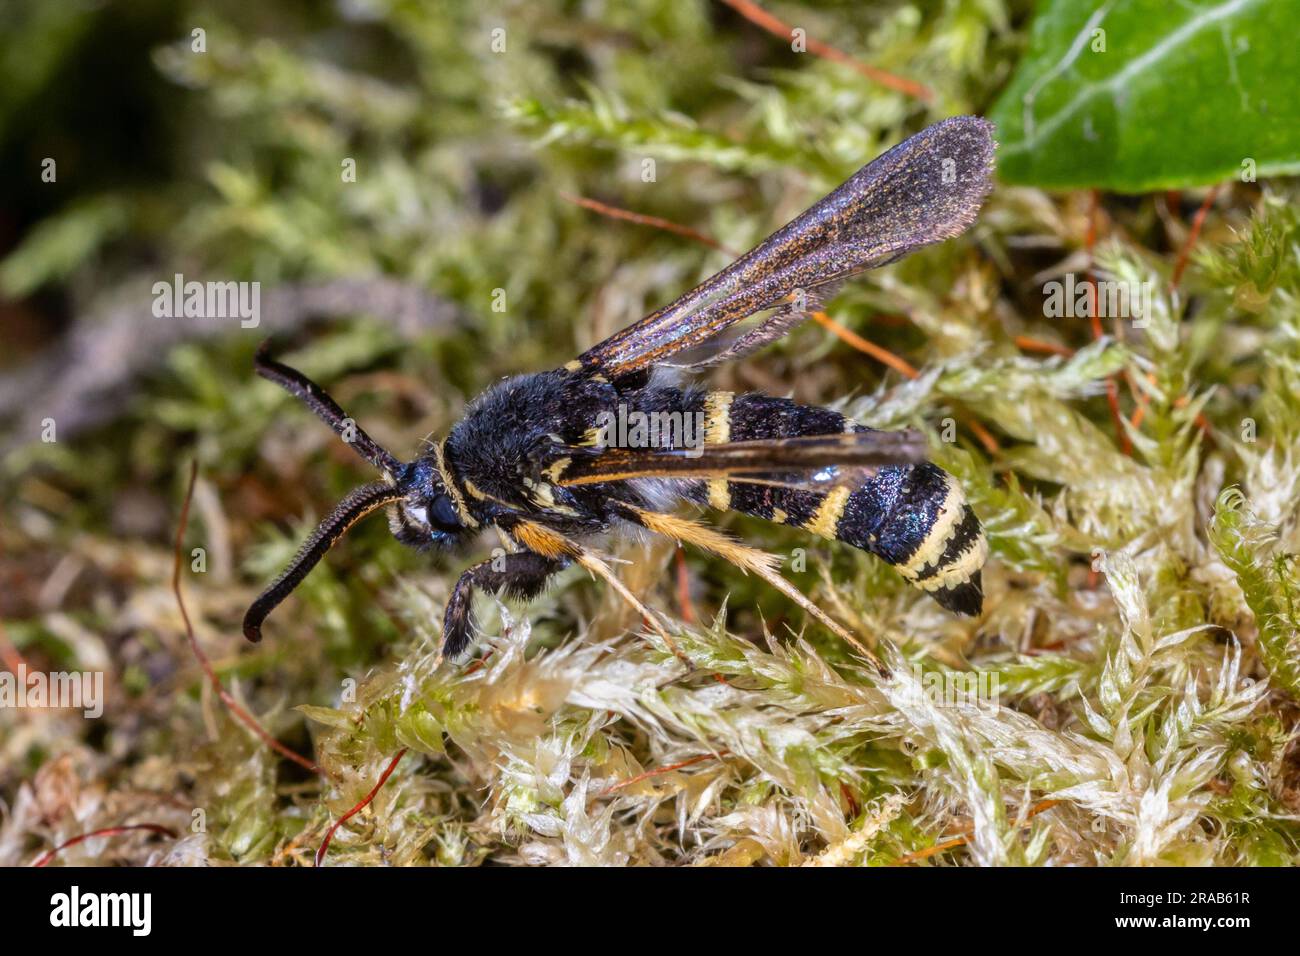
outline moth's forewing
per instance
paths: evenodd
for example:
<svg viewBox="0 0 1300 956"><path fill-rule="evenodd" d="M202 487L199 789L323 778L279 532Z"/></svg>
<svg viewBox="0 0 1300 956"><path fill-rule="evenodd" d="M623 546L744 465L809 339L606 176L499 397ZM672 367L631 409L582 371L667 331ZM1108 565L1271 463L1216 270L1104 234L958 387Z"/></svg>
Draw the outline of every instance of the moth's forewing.
<svg viewBox="0 0 1300 956"><path fill-rule="evenodd" d="M725 443L682 449L610 449L571 457L562 470L557 485L568 487L650 477L695 478L724 478L816 490L825 490L860 479L864 473L888 465L913 465L925 460L926 447L923 437L915 431L889 432L864 431L840 434Z"/></svg>
<svg viewBox="0 0 1300 956"><path fill-rule="evenodd" d="M991 187L994 145L992 124L978 117L962 116L936 123L878 157L826 197L735 262L671 304L605 340L579 357L584 366L598 368L611 377L626 375L661 362L684 349L700 345L734 323L788 299L794 301L825 284L895 260L920 247L954 237L970 226ZM777 331L778 335L793 326L787 321Z"/></svg>

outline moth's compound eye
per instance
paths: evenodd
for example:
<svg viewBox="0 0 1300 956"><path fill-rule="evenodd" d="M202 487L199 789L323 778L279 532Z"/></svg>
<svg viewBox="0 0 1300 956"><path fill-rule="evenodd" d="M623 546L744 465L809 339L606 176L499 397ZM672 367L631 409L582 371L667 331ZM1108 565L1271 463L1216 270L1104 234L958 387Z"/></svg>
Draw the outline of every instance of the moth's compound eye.
<svg viewBox="0 0 1300 956"><path fill-rule="evenodd" d="M445 531L460 531L463 526L458 513L450 498L444 495L440 495L432 499L427 510L428 523L434 528Z"/></svg>

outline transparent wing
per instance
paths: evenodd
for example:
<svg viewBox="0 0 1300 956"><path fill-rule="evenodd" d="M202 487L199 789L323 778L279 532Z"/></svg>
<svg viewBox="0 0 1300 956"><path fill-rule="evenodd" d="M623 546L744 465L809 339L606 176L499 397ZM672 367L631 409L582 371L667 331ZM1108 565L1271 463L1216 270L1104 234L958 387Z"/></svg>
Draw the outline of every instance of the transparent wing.
<svg viewBox="0 0 1300 956"><path fill-rule="evenodd" d="M923 246L957 236L972 224L991 186L994 148L993 125L980 118L960 115L927 128L867 164L849 180L728 267L668 305L580 355L581 363L614 379L662 362L679 352L709 342L734 323L773 307L778 311L724 354L731 358L783 336L817 306L819 290L856 273L892 262Z"/></svg>

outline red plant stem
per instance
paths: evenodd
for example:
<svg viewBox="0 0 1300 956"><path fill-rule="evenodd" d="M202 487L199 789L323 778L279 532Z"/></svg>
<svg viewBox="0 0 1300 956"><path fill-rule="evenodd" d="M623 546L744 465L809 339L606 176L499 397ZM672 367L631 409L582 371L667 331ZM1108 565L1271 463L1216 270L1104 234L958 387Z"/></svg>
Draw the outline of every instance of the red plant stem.
<svg viewBox="0 0 1300 956"><path fill-rule="evenodd" d="M315 774L331 776L326 770L282 744L264 729L256 719L241 706L225 688L207 656L199 645L184 601L180 584L181 576L183 538L188 525L189 512L197 475L198 466L195 460L191 465L191 471L175 537L174 566L172 580L172 589L185 625L187 637L192 651L216 693L232 714L273 750L307 770Z"/></svg>
<svg viewBox="0 0 1300 956"><path fill-rule="evenodd" d="M1194 217L1187 237L1178 254L1170 281L1170 292L1177 288L1189 259L1190 252L1198 239L1209 211L1218 195L1221 186L1216 184L1209 191ZM1145 391L1137 396L1138 404L1129 423L1135 428L1138 427L1144 419L1150 399ZM1196 423L1206 435L1210 435L1211 425L1203 414L1198 414ZM1184 407L1190 399L1187 395L1183 395L1174 403L1176 407ZM1155 384L1155 374L1148 374L1147 379L1149 383Z"/></svg>
<svg viewBox="0 0 1300 956"><path fill-rule="evenodd" d="M687 625L695 625L697 618L694 607L690 597L689 580L689 571L685 559L684 549L680 545L676 548L674 556L678 597L682 619Z"/></svg>
<svg viewBox="0 0 1300 956"><path fill-rule="evenodd" d="M600 792L598 796L602 797L647 779L691 766L708 760L717 759L729 755L729 751L725 749L716 754L712 753L701 754L676 763L649 770L612 785Z"/></svg>
<svg viewBox="0 0 1300 956"><path fill-rule="evenodd" d="M915 367L899 356L863 338L834 320L823 312L817 311L810 314L814 321L826 328L847 344L894 369L907 378L916 379L920 373ZM1000 451L1001 447L996 438L974 417L967 419L967 425L989 454L995 454Z"/></svg>
<svg viewBox="0 0 1300 956"><path fill-rule="evenodd" d="M480 658L470 663L463 672L462 676L467 676L486 666L492 655L492 651L490 650Z"/></svg>
<svg viewBox="0 0 1300 956"><path fill-rule="evenodd" d="M1203 202L1194 216L1187 238L1179 252L1171 275L1170 286L1171 291L1177 288L1189 259L1190 251L1197 241L1202 230L1206 217L1220 190L1220 185L1216 184L1208 192Z"/></svg>
<svg viewBox="0 0 1300 956"><path fill-rule="evenodd" d="M1096 307L1097 299L1096 281L1093 269L1093 257L1097 236L1097 223L1099 204L1099 192L1094 188L1089 194L1089 202L1087 224L1085 236L1085 250L1087 257L1087 270L1086 277L1090 292L1089 316L1094 340L1101 338L1104 334Z"/></svg>
<svg viewBox="0 0 1300 956"><path fill-rule="evenodd" d="M680 235L735 257L736 253L727 249L716 240L705 234L689 227L663 218L634 212L604 203L594 199L563 193L559 193L562 199L605 216L647 226Z"/></svg>
<svg viewBox="0 0 1300 956"><path fill-rule="evenodd" d="M841 780L840 787L841 794L847 805L848 813L851 818L856 818L860 812L860 807L852 791L846 783Z"/></svg>
<svg viewBox="0 0 1300 956"><path fill-rule="evenodd" d="M817 311L810 313L811 318L849 345L893 369L911 380L919 376L918 370L903 358L871 342L832 319L824 312Z"/></svg>
<svg viewBox="0 0 1300 956"><path fill-rule="evenodd" d="M1093 264L1093 253L1097 237L1097 223L1099 204L1099 195L1096 189L1090 191L1087 230L1085 236L1085 249L1088 261L1087 280L1089 291L1089 314L1092 333L1094 340L1100 339L1104 334L1097 306L1098 300L1096 279ZM1106 381L1107 400L1115 426L1118 440L1122 453L1132 456L1131 441L1124 427L1124 420L1119 406L1118 391L1114 376L1109 376Z"/></svg>
<svg viewBox="0 0 1300 956"><path fill-rule="evenodd" d="M988 454L994 455L1001 451L1001 445L993 434L976 418L971 417L966 420L967 425Z"/></svg>
<svg viewBox="0 0 1300 956"><path fill-rule="evenodd" d="M969 827L966 832L956 838L942 842L926 849L907 854L897 860L894 865L902 865L924 859L950 849L966 844L972 831ZM1051 808L1062 802L1056 799L1046 799L1035 805L1026 816L1026 821Z"/></svg>
<svg viewBox="0 0 1300 956"><path fill-rule="evenodd" d="M392 758L374 786L364 798L329 827L320 846L315 854L314 867L321 867L336 830L372 802L375 797L391 775L408 749L404 747Z"/></svg>
<svg viewBox="0 0 1300 956"><path fill-rule="evenodd" d="M1145 416L1150 400L1148 392L1141 392L1138 396L1138 405L1135 409L1130 420L1130 425L1134 428L1139 427ZM1148 373L1146 377L1148 383L1154 386L1156 382L1156 377L1154 373Z"/></svg>
<svg viewBox="0 0 1300 956"><path fill-rule="evenodd" d="M834 47L807 36L806 49L813 54L850 67L871 81L928 103L934 100L934 92L925 85L864 63ZM749 0L721 0L726 4L750 21L775 36L789 41L794 33L791 26Z"/></svg>
<svg viewBox="0 0 1300 956"><path fill-rule="evenodd" d="M1150 402L1149 396L1144 391L1139 398L1139 404L1133 414L1130 424L1135 428L1139 426L1144 418ZM1195 419L1195 423L1207 437L1212 437L1212 426L1204 413L1198 413ZM1184 408L1190 401L1189 394L1183 394L1172 403L1175 408ZM1155 384L1155 375L1149 373L1147 378L1150 383Z"/></svg>
<svg viewBox="0 0 1300 956"><path fill-rule="evenodd" d="M1018 335L1013 338L1014 345L1025 351L1059 355L1065 357L1072 357L1076 351L1066 346L1057 344L1022 335Z"/></svg>
<svg viewBox="0 0 1300 956"><path fill-rule="evenodd" d="M114 836L133 831L145 831L163 835L174 840L178 836L172 829L158 824L144 823L108 827L99 829L73 837L41 855L32 865L36 868L45 867L57 854L63 850L98 836Z"/></svg>

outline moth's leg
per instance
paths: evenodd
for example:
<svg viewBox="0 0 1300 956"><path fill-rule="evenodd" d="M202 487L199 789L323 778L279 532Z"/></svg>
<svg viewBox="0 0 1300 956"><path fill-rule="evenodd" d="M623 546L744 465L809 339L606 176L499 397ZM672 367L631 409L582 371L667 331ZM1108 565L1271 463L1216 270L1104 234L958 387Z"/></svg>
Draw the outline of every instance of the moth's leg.
<svg viewBox="0 0 1300 956"><path fill-rule="evenodd" d="M442 649L443 656L451 658L458 657L469 645L472 628L471 607L474 588L496 593L503 591L513 598L528 600L540 594L550 577L568 564L568 558L550 558L527 550L497 555L493 558L471 567L462 574L453 589L445 610Z"/></svg>
<svg viewBox="0 0 1300 956"><path fill-rule="evenodd" d="M747 573L753 573L784 594L816 618L835 634L855 648L882 676L888 671L878 657L844 627L830 617L779 573L780 560L774 555L745 545L706 525L679 516L646 510L623 502L614 502L624 517L652 531L717 555Z"/></svg>
<svg viewBox="0 0 1300 956"><path fill-rule="evenodd" d="M632 607L642 616L645 621L660 637L669 649L686 667L689 672L695 666L682 651L654 614L639 601L598 554L569 539L553 529L532 521L520 521L508 528L508 533L522 546L533 552L560 557L571 558L593 574L602 578Z"/></svg>

